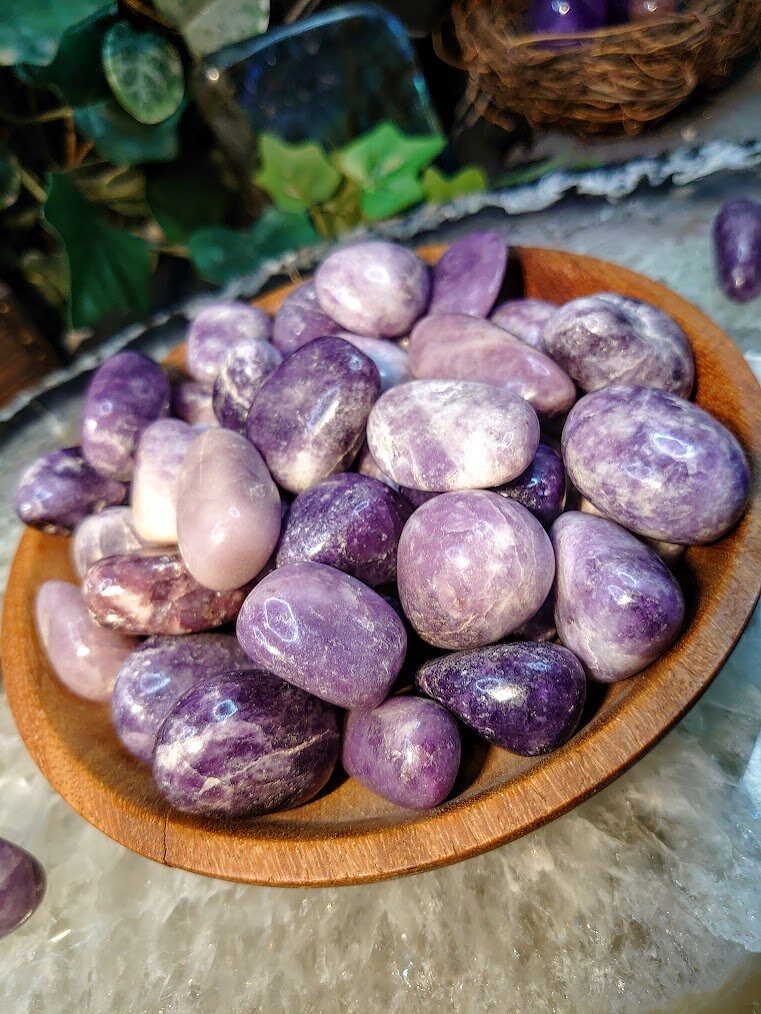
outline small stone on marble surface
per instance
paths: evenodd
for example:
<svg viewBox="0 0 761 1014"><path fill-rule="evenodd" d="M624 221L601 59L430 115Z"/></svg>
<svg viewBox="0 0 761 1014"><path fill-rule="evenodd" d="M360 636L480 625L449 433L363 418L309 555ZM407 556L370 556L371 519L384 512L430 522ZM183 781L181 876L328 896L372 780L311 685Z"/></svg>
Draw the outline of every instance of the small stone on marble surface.
<svg viewBox="0 0 761 1014"><path fill-rule="evenodd" d="M81 581L89 567L100 559L110 556L127 554L141 549L144 544L136 532L131 508L127 506L108 507L100 513L88 516L77 525L73 533L71 547L72 564Z"/></svg>
<svg viewBox="0 0 761 1014"><path fill-rule="evenodd" d="M558 308L558 304L535 298L510 299L497 306L489 317L490 321L541 352L546 352L544 340L544 328Z"/></svg>
<svg viewBox="0 0 761 1014"><path fill-rule="evenodd" d="M6 937L24 923L37 909L45 893L46 879L44 871L37 859L23 849L4 838L0 838L0 938Z"/></svg>
<svg viewBox="0 0 761 1014"><path fill-rule="evenodd" d="M212 404L212 391L211 386L192 380L180 382L172 388L172 415L193 426L202 427L216 425L217 421Z"/></svg>
<svg viewBox="0 0 761 1014"><path fill-rule="evenodd" d="M454 241L434 266L430 301L428 309L429 314L448 312L458 313L480 317L486 317L493 306L503 282L507 263L508 248L500 234L492 231L474 231Z"/></svg>
<svg viewBox="0 0 761 1014"><path fill-rule="evenodd" d="M532 462L522 474L509 482L495 488L495 492L514 500L530 511L544 527L548 527L565 508L567 485L565 471L560 455L547 444L540 443Z"/></svg>
<svg viewBox="0 0 761 1014"><path fill-rule="evenodd" d="M160 419L151 424L143 431L137 447L131 491L131 505L135 530L143 543L157 545L172 545L177 543L177 484L184 459L190 447L198 435L191 425L178 419Z"/></svg>
<svg viewBox="0 0 761 1014"><path fill-rule="evenodd" d="M185 356L186 368L193 378L209 386L213 385L219 370L228 351L244 339L253 338L268 340L272 331L272 321L264 311L240 301L216 301L205 306L190 323L187 334Z"/></svg>
<svg viewBox="0 0 761 1014"><path fill-rule="evenodd" d="M409 357L406 350L393 342L388 340L357 335L350 332L342 331L337 336L342 338L360 350L374 362L379 372L382 392L412 379L409 367Z"/></svg>
<svg viewBox="0 0 761 1014"><path fill-rule="evenodd" d="M717 271L724 291L729 297L738 302L749 302L761 292L761 204L757 200L732 200L723 205L713 222L713 240Z"/></svg>
<svg viewBox="0 0 761 1014"><path fill-rule="evenodd" d="M213 391L213 413L219 425L245 435L246 421L255 393L269 374L282 362L282 356L274 345L261 339L251 338L234 346L224 357L215 381Z"/></svg>
<svg viewBox="0 0 761 1014"><path fill-rule="evenodd" d="M274 346L286 357L316 338L338 335L344 329L321 309L317 296L314 280L310 280L301 284L288 295L274 316L272 340Z"/></svg>

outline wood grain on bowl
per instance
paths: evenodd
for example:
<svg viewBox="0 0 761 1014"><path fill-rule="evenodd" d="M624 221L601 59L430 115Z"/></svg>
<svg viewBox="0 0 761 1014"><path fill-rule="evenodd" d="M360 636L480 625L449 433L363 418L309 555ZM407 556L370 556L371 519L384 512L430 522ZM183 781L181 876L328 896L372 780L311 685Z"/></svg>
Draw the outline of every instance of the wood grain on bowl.
<svg viewBox="0 0 761 1014"><path fill-rule="evenodd" d="M405 811L372 795L350 779L336 777L317 799L297 809L235 823L207 822L170 811L155 789L149 769L127 756L113 731L107 708L76 699L55 680L37 639L33 621L34 596L42 581L52 578L74 579L69 558L69 541L27 530L21 539L8 583L2 633L2 652L6 691L16 723L29 751L48 781L80 814L113 839L158 862L225 879L264 884L297 886L359 883L417 872L472 856L514 839L567 811L619 775L671 728L705 690L737 640L758 598L761 576L761 390L737 348L707 317L663 286L610 263L556 251L520 247L512 253L512 270L520 275L526 295L562 302L578 296L611 290L656 304L679 321L692 342L697 368L697 401L737 435L750 459L753 483L748 511L735 529L715 545L689 548L680 573L687 601L688 625L673 648L638 677L599 690L599 705L581 730L558 751L541 758L523 758L494 747L471 752L458 782L459 794L432 811ZM256 304L273 313L293 286L263 296ZM433 263L445 248L436 245L421 252ZM180 348L169 357L175 365L183 362Z"/></svg>

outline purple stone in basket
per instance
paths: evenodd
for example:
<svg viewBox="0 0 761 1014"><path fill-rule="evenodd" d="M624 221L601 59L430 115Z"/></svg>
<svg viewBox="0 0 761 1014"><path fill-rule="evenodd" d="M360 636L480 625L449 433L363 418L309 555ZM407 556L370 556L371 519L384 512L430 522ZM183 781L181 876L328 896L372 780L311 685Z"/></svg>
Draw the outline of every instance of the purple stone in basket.
<svg viewBox="0 0 761 1014"><path fill-rule="evenodd" d="M313 280L300 285L287 296L274 318L272 340L274 346L286 357L316 338L337 335L345 329L321 309Z"/></svg>
<svg viewBox="0 0 761 1014"><path fill-rule="evenodd" d="M714 221L713 230L713 242L718 273L724 291L735 301L747 303L761 292L761 203L749 200L736 200L724 204Z"/></svg>
<svg viewBox="0 0 761 1014"><path fill-rule="evenodd" d="M532 462L522 474L513 480L495 488L495 492L514 500L530 511L544 527L548 527L563 510L565 506L567 485L565 471L560 455L546 444L540 443Z"/></svg>
<svg viewBox="0 0 761 1014"><path fill-rule="evenodd" d="M179 419L193 426L203 426L216 425L217 420L214 413L212 402L212 391L209 385L194 381L183 381L173 387L172 392L172 414Z"/></svg>
<svg viewBox="0 0 761 1014"><path fill-rule="evenodd" d="M212 386L228 351L246 338L269 339L273 323L265 312L246 303L237 301L218 301L205 306L193 320L188 328L185 357L187 370L195 380Z"/></svg>
<svg viewBox="0 0 761 1014"><path fill-rule="evenodd" d="M490 321L541 352L546 352L543 336L545 325L558 308L556 304L535 298L525 298L506 301L498 306L490 315Z"/></svg>
<svg viewBox="0 0 761 1014"><path fill-rule="evenodd" d="M433 268L433 279L428 315L443 312L461 313L478 317L486 317L494 304L504 278L507 261L507 246L504 240L498 233L489 231L476 231L468 234L452 243Z"/></svg>
<svg viewBox="0 0 761 1014"><path fill-rule="evenodd" d="M124 506L114 506L106 509L98 514L90 515L78 524L72 535L71 554L75 570L81 581L89 567L99 560L109 556L127 554L143 548L144 544L136 532L131 508Z"/></svg>
<svg viewBox="0 0 761 1014"><path fill-rule="evenodd" d="M220 425L245 435L246 420L255 394L264 381L282 361L282 354L270 343L254 337L238 344L228 352L223 360L213 387L213 412Z"/></svg>
<svg viewBox="0 0 761 1014"><path fill-rule="evenodd" d="M38 907L45 893L46 880L43 868L34 857L16 845L0 837L0 939L11 933L26 921Z"/></svg>
<svg viewBox="0 0 761 1014"><path fill-rule="evenodd" d="M412 379L409 367L409 357L407 351L391 341L375 338L356 335L349 332L342 331L339 336L360 350L374 362L379 372L382 392Z"/></svg>
<svg viewBox="0 0 761 1014"><path fill-rule="evenodd" d="M179 419L160 419L149 425L142 434L136 452L131 494L131 503L135 530L144 544L169 545L177 543L177 484L185 457L198 434L189 424Z"/></svg>

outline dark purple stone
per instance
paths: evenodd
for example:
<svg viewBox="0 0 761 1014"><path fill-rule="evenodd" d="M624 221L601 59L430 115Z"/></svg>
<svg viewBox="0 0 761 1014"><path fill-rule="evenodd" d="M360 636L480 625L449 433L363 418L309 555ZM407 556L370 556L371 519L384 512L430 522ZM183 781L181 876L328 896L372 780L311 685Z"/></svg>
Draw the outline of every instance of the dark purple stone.
<svg viewBox="0 0 761 1014"><path fill-rule="evenodd" d="M46 881L44 870L38 861L29 853L7 840L0 838L0 939L11 933L26 921L38 907L45 893Z"/></svg>
<svg viewBox="0 0 761 1014"><path fill-rule="evenodd" d="M544 602L533 616L523 624L510 636L513 641L554 641L557 636L554 611L555 607L554 593L552 589Z"/></svg>
<svg viewBox="0 0 761 1014"><path fill-rule="evenodd" d="M761 290L761 203L749 200L736 200L724 204L714 221L713 230L713 241L718 275L724 290L729 297L739 302L746 302L754 298Z"/></svg>
<svg viewBox="0 0 761 1014"><path fill-rule="evenodd" d="M562 646L545 643L522 642L503 644L447 655L424 664L417 673L416 682L419 689L441 703L466 725L484 738L515 753L530 756L547 753L562 745L573 733L580 719L586 695L586 680L583 668L573 653Z"/></svg>
<svg viewBox="0 0 761 1014"><path fill-rule="evenodd" d="M492 312L489 318L491 322L506 330L516 337L542 352L546 351L543 337L544 329L548 321L558 308L556 304L535 298L525 298L505 301Z"/></svg>
<svg viewBox="0 0 761 1014"><path fill-rule="evenodd" d="M220 426L245 434L246 420L255 394L268 375L282 362L282 356L270 342L252 338L237 345L229 351L223 360L213 387L213 412Z"/></svg>
<svg viewBox="0 0 761 1014"><path fill-rule="evenodd" d="M308 281L299 286L286 298L274 318L272 342L285 358L316 338L337 335L344 329L321 309L316 293L314 281Z"/></svg>
<svg viewBox="0 0 761 1014"><path fill-rule="evenodd" d="M564 509L566 498L566 480L565 471L560 455L546 444L540 443L531 464L520 476L503 485L496 487L494 491L516 501L529 510L540 522L544 527L548 527Z"/></svg>
<svg viewBox="0 0 761 1014"><path fill-rule="evenodd" d="M442 256L433 269L432 288L428 314L443 312L460 313L480 317L487 316L495 301L504 279L508 250L505 241L498 233L489 231L474 231L453 242Z"/></svg>
<svg viewBox="0 0 761 1014"><path fill-rule="evenodd" d="M441 494L440 493L420 490L405 486L401 486L400 491L415 509L421 506L429 500Z"/></svg>
<svg viewBox="0 0 761 1014"><path fill-rule="evenodd" d="M100 475L84 459L79 447L71 447L50 452L40 457L22 473L16 492L15 506L18 517L26 524L51 534L67 534L84 518L107 507L125 503L128 489L122 482Z"/></svg>
<svg viewBox="0 0 761 1014"><path fill-rule="evenodd" d="M242 341L251 338L267 340L271 335L272 321L265 312L242 301L215 301L204 307L191 322L188 329L185 354L187 371L197 380L209 386L213 385L217 374L228 351Z"/></svg>
<svg viewBox="0 0 761 1014"><path fill-rule="evenodd" d="M216 425L216 420L212 404L212 391L209 385L194 380L181 382L172 388L172 414L192 426L201 426Z"/></svg>
<svg viewBox="0 0 761 1014"><path fill-rule="evenodd" d="M605 0L565 0L561 3L556 0L532 0L525 14L527 24L531 31L544 34L573 34L599 28L606 24L606 7Z"/></svg>

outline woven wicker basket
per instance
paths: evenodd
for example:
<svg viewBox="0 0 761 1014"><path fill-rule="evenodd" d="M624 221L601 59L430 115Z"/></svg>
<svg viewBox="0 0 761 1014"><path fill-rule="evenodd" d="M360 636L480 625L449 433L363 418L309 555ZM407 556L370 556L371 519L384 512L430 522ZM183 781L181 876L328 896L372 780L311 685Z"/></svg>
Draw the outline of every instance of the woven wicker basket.
<svg viewBox="0 0 761 1014"><path fill-rule="evenodd" d="M522 35L522 16L529 0L453 0L452 19L460 53L446 52L441 33L437 38L440 56L468 71L470 101L483 116L506 127L512 125L510 113L521 114L533 127L556 126L582 134L637 133L675 109L699 86L715 86L729 73L733 59L761 45L761 0L694 0L689 10L659 19L601 29L573 36ZM577 45L553 46L547 43L558 39L579 41Z"/></svg>

